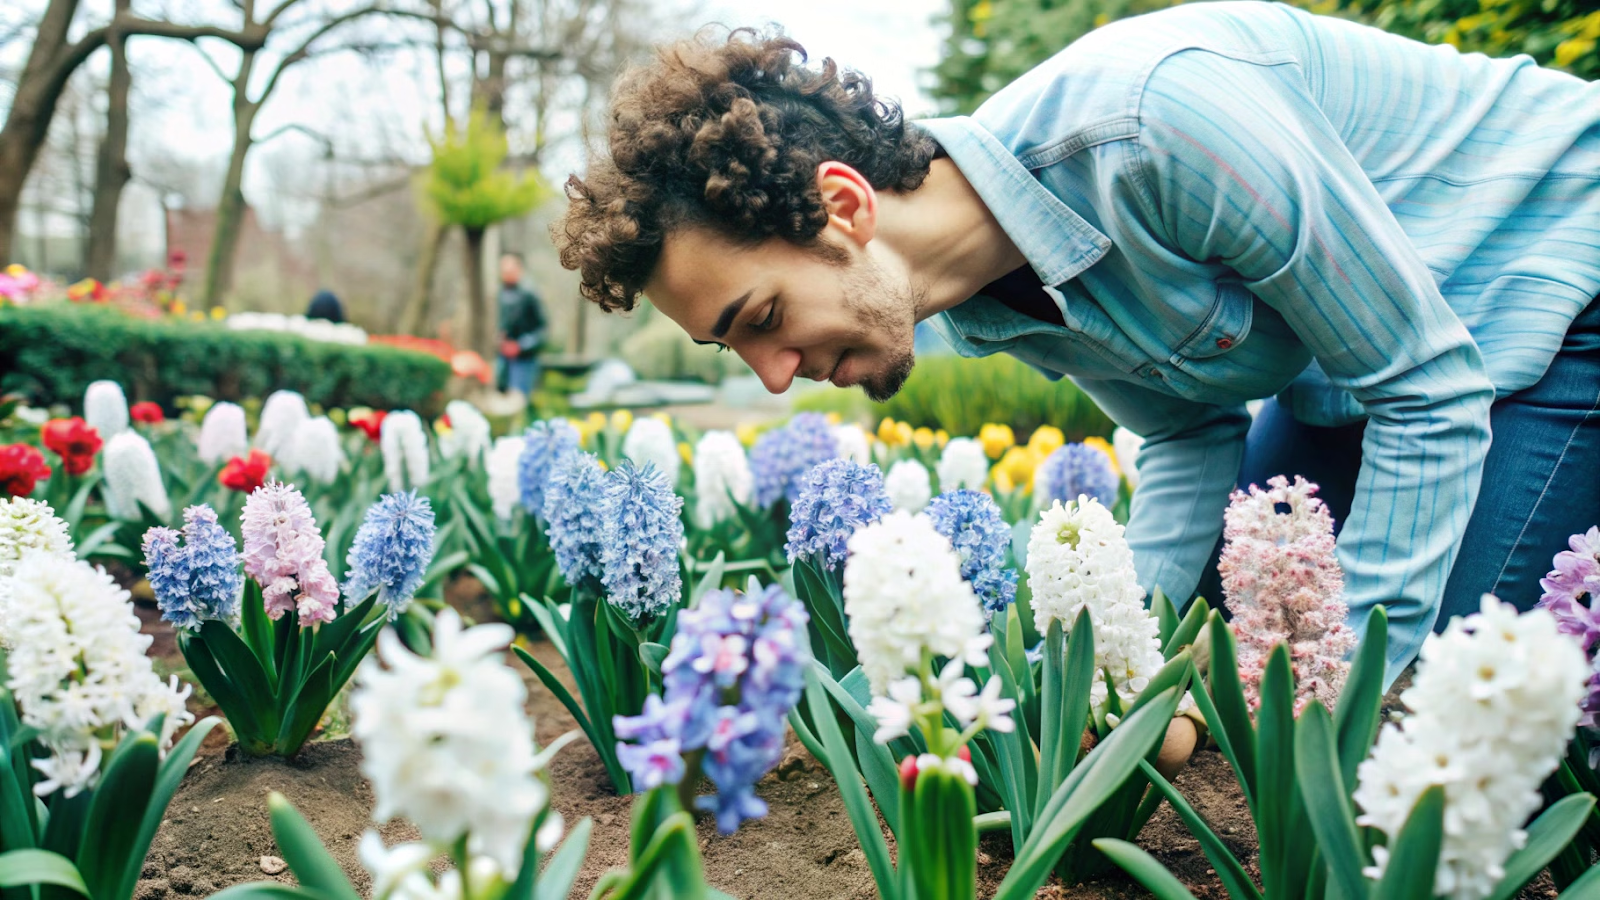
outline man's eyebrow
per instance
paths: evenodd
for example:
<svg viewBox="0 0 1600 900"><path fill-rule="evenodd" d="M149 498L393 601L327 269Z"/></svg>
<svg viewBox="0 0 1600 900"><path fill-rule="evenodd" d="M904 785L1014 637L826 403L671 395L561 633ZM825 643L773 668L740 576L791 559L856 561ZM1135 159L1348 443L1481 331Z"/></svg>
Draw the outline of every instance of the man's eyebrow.
<svg viewBox="0 0 1600 900"><path fill-rule="evenodd" d="M721 312L711 331L713 338L721 339L725 337L732 325L733 321L753 294L753 290L747 292L737 299L729 303Z"/></svg>

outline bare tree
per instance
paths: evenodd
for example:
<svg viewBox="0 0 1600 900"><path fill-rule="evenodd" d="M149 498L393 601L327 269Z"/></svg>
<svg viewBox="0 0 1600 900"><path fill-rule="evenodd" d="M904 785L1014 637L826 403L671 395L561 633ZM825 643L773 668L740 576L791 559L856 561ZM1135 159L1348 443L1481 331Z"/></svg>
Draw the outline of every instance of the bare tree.
<svg viewBox="0 0 1600 900"><path fill-rule="evenodd" d="M111 58L107 95L107 112L105 130L97 152L93 204L88 227L87 275L104 282L111 279L116 260L118 214L123 190L132 176L127 157L129 121L129 98L132 80L126 52L127 36L118 32L110 36L107 42ZM116 16L131 15L131 0L116 0Z"/></svg>

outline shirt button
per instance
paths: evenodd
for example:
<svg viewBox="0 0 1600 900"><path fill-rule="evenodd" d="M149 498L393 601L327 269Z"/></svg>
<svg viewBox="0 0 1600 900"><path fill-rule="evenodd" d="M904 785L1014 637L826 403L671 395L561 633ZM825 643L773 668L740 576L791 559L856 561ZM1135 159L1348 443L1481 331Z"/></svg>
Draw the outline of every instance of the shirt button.
<svg viewBox="0 0 1600 900"><path fill-rule="evenodd" d="M1233 345L1233 340L1227 336L1216 340L1216 345L1219 349L1226 350L1230 349Z"/></svg>

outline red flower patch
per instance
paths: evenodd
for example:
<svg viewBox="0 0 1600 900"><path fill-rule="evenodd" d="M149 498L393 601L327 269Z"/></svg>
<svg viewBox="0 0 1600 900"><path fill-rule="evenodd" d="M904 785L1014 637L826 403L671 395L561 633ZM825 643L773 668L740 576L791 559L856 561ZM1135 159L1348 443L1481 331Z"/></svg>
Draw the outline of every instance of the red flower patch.
<svg viewBox="0 0 1600 900"><path fill-rule="evenodd" d="M97 430L89 425L80 416L67 419L52 419L41 428L41 439L46 447L60 456L63 468L69 475L81 475L92 467L95 456L104 444Z"/></svg>
<svg viewBox="0 0 1600 900"><path fill-rule="evenodd" d="M0 447L0 490L11 496L25 497L32 493L37 481L50 478L52 468L46 463L42 453L31 445L19 443Z"/></svg>
<svg viewBox="0 0 1600 900"><path fill-rule="evenodd" d="M219 474L218 479L223 486L248 495L265 483L272 461L271 456L262 450L256 449L250 451L248 457L236 456L230 459Z"/></svg>

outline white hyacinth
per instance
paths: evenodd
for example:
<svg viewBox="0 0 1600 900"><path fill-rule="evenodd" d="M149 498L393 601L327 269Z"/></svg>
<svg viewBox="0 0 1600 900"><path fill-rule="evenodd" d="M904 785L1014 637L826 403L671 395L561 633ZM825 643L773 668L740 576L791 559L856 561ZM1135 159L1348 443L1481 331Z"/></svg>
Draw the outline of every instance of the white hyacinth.
<svg viewBox="0 0 1600 900"><path fill-rule="evenodd" d="M1541 806L1540 785L1557 765L1575 731L1590 670L1580 645L1561 634L1550 613L1537 609L1518 615L1514 607L1484 594L1480 613L1451 621L1443 633L1429 636L1421 649L1414 684L1400 695L1410 712L1399 724L1386 724L1369 758L1360 765L1354 799L1362 811L1356 822L1385 831L1392 845L1423 789L1442 784L1445 795L1444 836L1432 894L1459 900L1479 900L1490 895L1504 876L1503 862L1527 840L1521 825ZM1377 847L1368 877L1380 878L1387 863L1387 850Z"/></svg>
<svg viewBox="0 0 1600 900"><path fill-rule="evenodd" d="M439 433L439 445L441 456L448 460L464 455L475 470L491 447L492 435L491 424L477 408L465 400L452 400L446 405L445 414L450 421L449 429Z"/></svg>
<svg viewBox="0 0 1600 900"><path fill-rule="evenodd" d="M287 450L299 425L311 417L302 394L288 390L278 390L268 396L261 410L254 444L276 460Z"/></svg>
<svg viewBox="0 0 1600 900"><path fill-rule="evenodd" d="M833 435L838 452L838 457L852 460L864 466L873 462L866 432L857 424L841 424L833 428Z"/></svg>
<svg viewBox="0 0 1600 900"><path fill-rule="evenodd" d="M237 405L229 402L216 402L208 409L202 421L200 432L197 440L198 456L202 462L209 464L221 463L232 457L245 454L250 450L245 411Z"/></svg>
<svg viewBox="0 0 1600 900"><path fill-rule="evenodd" d="M423 486L428 481L430 462L427 437L421 418L411 410L398 410L385 415L381 426L380 443L385 473L391 493Z"/></svg>
<svg viewBox="0 0 1600 900"><path fill-rule="evenodd" d="M1131 489L1137 487L1138 479L1137 460L1145 439L1123 427L1117 427L1113 434L1113 446L1116 462Z"/></svg>
<svg viewBox="0 0 1600 900"><path fill-rule="evenodd" d="M339 477L345 458L337 426L325 415L306 419L299 423L276 460L286 474L295 475L303 473L314 482L325 485L334 483Z"/></svg>
<svg viewBox="0 0 1600 900"><path fill-rule="evenodd" d="M87 387L84 397L84 421L97 430L103 440L108 440L129 429L129 407L123 388L116 381L100 380L92 383Z"/></svg>
<svg viewBox="0 0 1600 900"><path fill-rule="evenodd" d="M495 516L504 521L510 521L521 500L519 481L519 461L524 445L523 436L517 435L496 438L485 463L487 487Z"/></svg>
<svg viewBox="0 0 1600 900"><path fill-rule="evenodd" d="M850 636L874 695L883 695L891 682L919 669L924 651L939 657L964 657L975 664L985 664L985 617L972 588L960 575L961 560L950 543L925 516L897 511L857 530L848 541L849 554L843 572L843 592Z"/></svg>
<svg viewBox="0 0 1600 900"><path fill-rule="evenodd" d="M655 417L649 416L634 419L622 442L622 454L642 468L648 462L665 474L668 485L676 487L682 463L670 425Z"/></svg>
<svg viewBox="0 0 1600 900"><path fill-rule="evenodd" d="M1081 496L1076 501L1056 502L1041 514L1031 532L1026 563L1036 623L1043 631L1052 620L1059 620L1068 633L1083 608L1089 609L1094 633L1097 672L1092 701L1097 707L1107 699L1102 672L1109 670L1124 706L1135 699L1165 662L1160 649L1159 624L1144 607L1124 529L1099 501Z"/></svg>
<svg viewBox="0 0 1600 900"><path fill-rule="evenodd" d="M164 521L171 515L171 504L162 480L160 467L153 449L144 437L130 429L112 438L105 444L103 460L105 483L104 498L108 513L112 518L137 522L143 520L140 503Z"/></svg>
<svg viewBox="0 0 1600 900"><path fill-rule="evenodd" d="M714 430L705 433L697 444L693 456L693 467L696 495L695 518L699 528L708 529L720 522L734 518L736 514L735 503L748 504L753 487L753 478L743 446L733 432Z"/></svg>
<svg viewBox="0 0 1600 900"><path fill-rule="evenodd" d="M68 523L56 516L49 505L41 501L20 497L11 497L0 503L0 578L12 575L16 564L27 550L38 550L71 557L73 550Z"/></svg>
<svg viewBox="0 0 1600 900"><path fill-rule="evenodd" d="M509 625L489 624L463 630L459 616L447 607L435 619L431 658L409 652L392 630L385 630L378 639L378 658L363 662L351 700L353 733L363 750L362 772L371 782L375 799L374 820L381 823L398 816L415 823L433 856L445 851L465 836L470 855L487 857L503 873L516 873L533 820L547 806L548 789L536 775L544 761L533 743L533 725L523 710L527 692L522 678L501 661L501 654L515 635Z"/></svg>
<svg viewBox="0 0 1600 900"><path fill-rule="evenodd" d="M988 457L981 443L971 438L960 437L949 440L936 467L940 493L961 489L982 490L987 480L989 465Z"/></svg>
<svg viewBox="0 0 1600 900"><path fill-rule="evenodd" d="M894 462L884 479L884 487L894 509L914 513L921 512L931 500L931 484L928 471L919 461L909 459Z"/></svg>
<svg viewBox="0 0 1600 900"><path fill-rule="evenodd" d="M62 788L68 798L96 783L103 752L114 745L124 730L140 727L156 714L165 713L160 746L167 749L176 730L194 720L183 705L190 688L180 688L175 676L166 684L155 674L145 651L153 638L142 634L128 595L102 570L55 553L29 549L16 566L7 591L0 593L0 620L6 621L10 643L7 686L18 701L23 725L39 729L39 739L51 755L33 763L46 777L34 789L40 797Z"/></svg>

